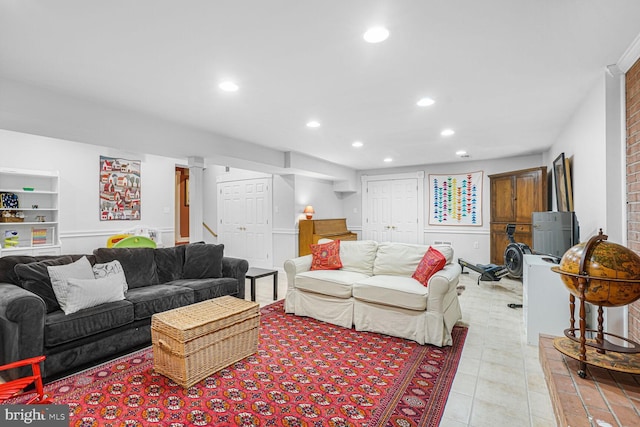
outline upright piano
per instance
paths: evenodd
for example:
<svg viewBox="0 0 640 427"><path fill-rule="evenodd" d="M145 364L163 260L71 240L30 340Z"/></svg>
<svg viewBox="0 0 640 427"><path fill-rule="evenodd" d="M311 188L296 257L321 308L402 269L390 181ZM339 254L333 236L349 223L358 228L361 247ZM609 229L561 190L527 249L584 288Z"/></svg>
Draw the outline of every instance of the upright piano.
<svg viewBox="0 0 640 427"><path fill-rule="evenodd" d="M357 234L347 230L346 222L346 218L341 218L337 219L299 220L299 256L310 254L310 245L318 243L318 240L323 238L335 240L357 240Z"/></svg>

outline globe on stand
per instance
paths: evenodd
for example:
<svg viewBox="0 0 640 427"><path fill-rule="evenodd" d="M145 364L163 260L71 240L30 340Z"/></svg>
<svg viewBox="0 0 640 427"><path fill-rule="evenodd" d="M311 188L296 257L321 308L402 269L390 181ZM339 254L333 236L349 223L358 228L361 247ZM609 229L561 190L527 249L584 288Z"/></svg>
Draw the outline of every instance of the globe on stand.
<svg viewBox="0 0 640 427"><path fill-rule="evenodd" d="M563 256L559 266L551 269L560 274L563 283L570 293L570 328L565 330L565 338L556 339L553 346L566 355L580 361L579 377L586 377L586 363L606 368L625 372L640 373L640 359L636 356L640 351L640 345L621 336L603 332L603 307L614 307L628 305L640 298L640 256L626 247L608 241L601 229L599 234L585 243L581 243L569 249ZM598 305L598 330L586 329L585 302ZM579 298L579 328L575 328L575 298ZM605 336L615 337L618 341L624 341L627 345L617 345L605 339ZM586 332L596 333L595 339L586 339ZM587 359L587 346L596 350L590 351Z"/></svg>

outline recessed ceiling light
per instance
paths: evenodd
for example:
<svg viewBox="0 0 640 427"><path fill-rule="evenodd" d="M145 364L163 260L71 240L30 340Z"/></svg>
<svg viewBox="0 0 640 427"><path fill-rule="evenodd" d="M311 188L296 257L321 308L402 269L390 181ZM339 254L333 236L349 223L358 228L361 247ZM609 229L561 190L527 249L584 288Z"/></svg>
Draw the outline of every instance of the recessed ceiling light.
<svg viewBox="0 0 640 427"><path fill-rule="evenodd" d="M312 128L316 128L320 127L320 123L317 121L314 120L307 122L306 126Z"/></svg>
<svg viewBox="0 0 640 427"><path fill-rule="evenodd" d="M441 133L442 136L450 136L456 133L451 129L444 129Z"/></svg>
<svg viewBox="0 0 640 427"><path fill-rule="evenodd" d="M393 160L392 158L388 157L384 159L384 162L392 162Z"/></svg>
<svg viewBox="0 0 640 427"><path fill-rule="evenodd" d="M226 81L219 84L219 88L224 91L229 92L234 92L238 90L239 86L233 82L231 81Z"/></svg>
<svg viewBox="0 0 640 427"><path fill-rule="evenodd" d="M365 32L363 36L364 40L370 43L378 43L383 41L387 39L389 35L389 31L385 28L380 26L378 27L373 27L369 29Z"/></svg>
<svg viewBox="0 0 640 427"><path fill-rule="evenodd" d="M426 106L430 106L434 104L435 102L436 101L431 98L428 97L422 98L421 99L417 101L417 105L422 107Z"/></svg>
<svg viewBox="0 0 640 427"><path fill-rule="evenodd" d="M356 141L352 143L352 146L358 148L363 146L363 143L360 141Z"/></svg>
<svg viewBox="0 0 640 427"><path fill-rule="evenodd" d="M464 150L457 150L455 154L460 157L468 157L468 153Z"/></svg>

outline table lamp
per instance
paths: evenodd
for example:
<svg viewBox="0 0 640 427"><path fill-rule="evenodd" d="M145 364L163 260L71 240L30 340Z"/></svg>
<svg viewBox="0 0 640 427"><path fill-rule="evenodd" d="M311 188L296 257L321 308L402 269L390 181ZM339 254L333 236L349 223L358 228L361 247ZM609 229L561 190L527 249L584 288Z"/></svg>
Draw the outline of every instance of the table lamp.
<svg viewBox="0 0 640 427"><path fill-rule="evenodd" d="M306 216L306 219L310 220L315 212L312 206L311 205L307 205L309 206L306 206L303 212Z"/></svg>

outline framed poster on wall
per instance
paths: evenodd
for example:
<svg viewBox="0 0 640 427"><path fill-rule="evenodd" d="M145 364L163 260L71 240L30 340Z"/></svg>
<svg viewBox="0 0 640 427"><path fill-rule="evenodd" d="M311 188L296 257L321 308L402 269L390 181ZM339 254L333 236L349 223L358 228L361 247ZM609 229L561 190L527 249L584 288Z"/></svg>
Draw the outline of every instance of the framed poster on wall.
<svg viewBox="0 0 640 427"><path fill-rule="evenodd" d="M569 163L569 159L565 157L563 152L553 162L555 187L557 211L573 211L573 205L572 190L570 170Z"/></svg>
<svg viewBox="0 0 640 427"><path fill-rule="evenodd" d="M100 221L125 220L139 220L141 216L141 198L140 194L141 182L141 163L140 161L100 156L100 178L99 183Z"/></svg>
<svg viewBox="0 0 640 427"><path fill-rule="evenodd" d="M464 226L482 226L482 191L483 171L469 173L449 175L429 175L429 225Z"/></svg>

